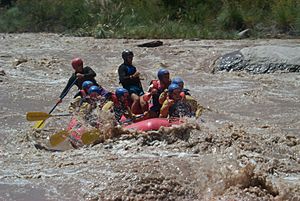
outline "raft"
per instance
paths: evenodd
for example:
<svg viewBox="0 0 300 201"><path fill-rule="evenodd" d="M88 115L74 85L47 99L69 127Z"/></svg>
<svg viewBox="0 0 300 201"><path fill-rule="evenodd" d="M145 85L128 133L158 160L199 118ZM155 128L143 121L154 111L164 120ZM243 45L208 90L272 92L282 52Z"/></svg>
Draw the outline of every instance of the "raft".
<svg viewBox="0 0 300 201"><path fill-rule="evenodd" d="M129 124L122 124L123 128L130 130L143 131L153 131L158 130L162 127L170 127L174 125L178 125L184 123L184 121L183 121L178 118L173 119L163 118L150 118L152 119L148 119L133 123ZM88 129L75 117L73 117L70 121L67 127L67 131L69 132L69 140L71 143L73 147L77 148L83 145L84 144L81 139L83 133L88 132Z"/></svg>
<svg viewBox="0 0 300 201"><path fill-rule="evenodd" d="M170 127L174 125L178 125L183 123L183 121L180 121L177 117L176 119L158 118L153 118L144 120L134 123L123 127L126 129L128 129L142 131L159 130L161 126L162 127Z"/></svg>

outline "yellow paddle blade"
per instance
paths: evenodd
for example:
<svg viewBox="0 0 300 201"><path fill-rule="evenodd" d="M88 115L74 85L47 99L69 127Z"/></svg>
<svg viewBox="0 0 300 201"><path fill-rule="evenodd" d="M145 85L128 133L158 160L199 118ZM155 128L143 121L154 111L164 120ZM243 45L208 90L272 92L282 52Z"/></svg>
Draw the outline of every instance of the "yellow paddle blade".
<svg viewBox="0 0 300 201"><path fill-rule="evenodd" d="M100 134L98 129L94 129L94 130L89 131L82 134L81 139L83 143L84 145L85 143L85 145L94 143L95 141L99 139L99 136Z"/></svg>
<svg viewBox="0 0 300 201"><path fill-rule="evenodd" d="M65 130L63 130L50 136L50 143L52 147L54 147L65 141L65 139L68 137L69 133Z"/></svg>
<svg viewBox="0 0 300 201"><path fill-rule="evenodd" d="M37 121L34 125L33 127L34 129L41 128L39 129L44 128L45 124L45 120L40 120L42 121Z"/></svg>
<svg viewBox="0 0 300 201"><path fill-rule="evenodd" d="M104 105L102 108L103 111L109 111L113 105L113 102L111 101L109 101L105 104Z"/></svg>
<svg viewBox="0 0 300 201"><path fill-rule="evenodd" d="M202 115L204 108L203 106L199 105L198 105L195 115L196 118L198 118Z"/></svg>
<svg viewBox="0 0 300 201"><path fill-rule="evenodd" d="M27 120L30 121L37 121L44 120L48 119L51 115L47 113L43 112L27 112L26 117Z"/></svg>

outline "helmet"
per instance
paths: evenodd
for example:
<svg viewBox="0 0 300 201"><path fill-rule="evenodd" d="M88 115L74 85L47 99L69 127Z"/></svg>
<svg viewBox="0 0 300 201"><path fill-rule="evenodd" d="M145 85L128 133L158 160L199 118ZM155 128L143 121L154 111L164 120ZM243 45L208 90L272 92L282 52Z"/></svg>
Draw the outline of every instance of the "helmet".
<svg viewBox="0 0 300 201"><path fill-rule="evenodd" d="M171 83L174 84L181 85L179 84L184 84L184 82L180 77L176 77L174 78L173 78Z"/></svg>
<svg viewBox="0 0 300 201"><path fill-rule="evenodd" d="M180 89L179 85L172 83L174 84L170 84L168 88L168 93L171 94L172 94L174 90L179 89Z"/></svg>
<svg viewBox="0 0 300 201"><path fill-rule="evenodd" d="M125 49L122 53L122 57L124 60L127 59L128 56L132 56L133 58L134 55L132 51L128 49Z"/></svg>
<svg viewBox="0 0 300 201"><path fill-rule="evenodd" d="M101 92L101 89L97 86L91 86L88 91L88 93L89 95L93 93L98 93L100 96Z"/></svg>
<svg viewBox="0 0 300 201"><path fill-rule="evenodd" d="M83 66L83 62L82 59L78 58L74 58L71 63L73 68L80 67L78 66Z"/></svg>
<svg viewBox="0 0 300 201"><path fill-rule="evenodd" d="M115 92L116 96L119 98L123 96L127 93L128 95L128 90L124 88L120 88L122 87L118 88L117 88Z"/></svg>
<svg viewBox="0 0 300 201"><path fill-rule="evenodd" d="M163 76L169 74L169 71L166 69L160 69L157 74L157 75L159 79L160 80L161 80Z"/></svg>
<svg viewBox="0 0 300 201"><path fill-rule="evenodd" d="M93 87L93 82L89 81L84 81L82 85L82 89L84 90L88 90L92 85Z"/></svg>

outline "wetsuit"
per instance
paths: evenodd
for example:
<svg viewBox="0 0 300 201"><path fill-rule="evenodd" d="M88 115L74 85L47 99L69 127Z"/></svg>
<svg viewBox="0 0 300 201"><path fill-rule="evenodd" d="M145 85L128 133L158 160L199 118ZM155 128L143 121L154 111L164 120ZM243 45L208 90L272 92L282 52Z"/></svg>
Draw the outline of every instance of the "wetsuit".
<svg viewBox="0 0 300 201"><path fill-rule="evenodd" d="M118 71L119 76L119 80L123 87L124 88L128 90L129 94L135 93L136 94L139 96L143 95L144 93L141 82L139 77L134 77L130 78L130 76L136 73L136 67L135 67L131 65L127 65L123 63L119 66Z"/></svg>
<svg viewBox="0 0 300 201"><path fill-rule="evenodd" d="M93 70L93 69L87 66L83 68L83 70L82 74L84 74L84 78L82 79L78 79L75 83L79 90L82 89L82 83L85 81L89 81L93 82L93 85L98 86L99 86L95 79L96 75L96 74ZM62 92L60 96L60 98L62 97L69 88L76 78L76 74L74 72L69 79L67 84L63 91Z"/></svg>

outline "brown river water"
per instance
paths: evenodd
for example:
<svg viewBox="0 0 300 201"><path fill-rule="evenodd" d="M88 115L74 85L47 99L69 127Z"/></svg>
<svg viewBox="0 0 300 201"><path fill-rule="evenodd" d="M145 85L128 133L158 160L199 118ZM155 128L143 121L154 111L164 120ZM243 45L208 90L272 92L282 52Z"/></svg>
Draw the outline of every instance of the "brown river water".
<svg viewBox="0 0 300 201"><path fill-rule="evenodd" d="M140 47L136 46L150 40L100 39L72 37L40 33L42 34L0 34L0 159L0 200L6 201L73 200L300 200L300 73L280 73L253 75L243 72L220 72L213 75L211 65L218 56L246 47L266 45L296 46L300 44L300 39L285 40L163 40L164 46L152 48ZM104 87L112 91L119 85L116 70L122 62L121 53L124 48L132 49L135 55L133 63L142 74L144 90L160 68L166 68L171 72L171 76L181 76L194 97L206 108L200 120L191 120L190 124L175 128L118 137L96 145L73 150L66 141L60 147L66 151L55 152L36 149L34 144L49 145L48 136L65 128L71 117L50 117L42 130L32 130L33 123L26 120L26 112L33 111L49 112L56 102L72 71L70 62L73 57L81 57L86 65L90 66L97 72L97 81ZM52 114L67 113L68 105L76 91L75 86Z"/></svg>

